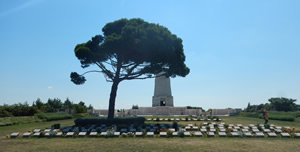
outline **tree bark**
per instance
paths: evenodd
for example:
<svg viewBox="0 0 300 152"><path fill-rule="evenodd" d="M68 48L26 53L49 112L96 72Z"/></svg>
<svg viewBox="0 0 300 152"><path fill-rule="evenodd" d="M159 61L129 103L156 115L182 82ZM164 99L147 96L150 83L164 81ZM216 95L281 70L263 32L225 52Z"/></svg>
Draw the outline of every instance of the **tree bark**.
<svg viewBox="0 0 300 152"><path fill-rule="evenodd" d="M117 95L117 91L119 82L118 80L114 80L112 85L111 90L109 101L109 106L108 115L108 119L112 119L114 118L115 106L115 100Z"/></svg>

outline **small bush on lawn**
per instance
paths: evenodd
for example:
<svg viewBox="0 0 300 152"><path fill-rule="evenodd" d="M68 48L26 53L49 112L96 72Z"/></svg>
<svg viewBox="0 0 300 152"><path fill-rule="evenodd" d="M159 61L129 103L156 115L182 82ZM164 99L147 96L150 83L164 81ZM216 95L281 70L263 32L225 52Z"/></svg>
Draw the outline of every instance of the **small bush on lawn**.
<svg viewBox="0 0 300 152"><path fill-rule="evenodd" d="M266 129L270 129L270 124L264 124L264 126Z"/></svg>
<svg viewBox="0 0 300 152"><path fill-rule="evenodd" d="M184 136L184 131L183 130L179 130L178 133L178 137L179 137L183 138Z"/></svg>
<svg viewBox="0 0 300 152"><path fill-rule="evenodd" d="M169 130L167 132L167 138L173 137L172 136L173 132Z"/></svg>
<svg viewBox="0 0 300 152"><path fill-rule="evenodd" d="M173 124L172 125L176 132L178 129L178 123L177 122L173 122Z"/></svg>
<svg viewBox="0 0 300 152"><path fill-rule="evenodd" d="M144 124L145 120L145 118L143 117L137 117L133 118L116 118L112 119L96 118L81 118L77 119L74 121L76 126L83 126L98 125L107 124L105 125L110 125L114 124L119 125L127 125L134 124L139 125Z"/></svg>
<svg viewBox="0 0 300 152"><path fill-rule="evenodd" d="M40 119L44 119L48 121L59 120L68 119L72 119L72 116L68 114L64 113L39 113L34 115L36 116Z"/></svg>

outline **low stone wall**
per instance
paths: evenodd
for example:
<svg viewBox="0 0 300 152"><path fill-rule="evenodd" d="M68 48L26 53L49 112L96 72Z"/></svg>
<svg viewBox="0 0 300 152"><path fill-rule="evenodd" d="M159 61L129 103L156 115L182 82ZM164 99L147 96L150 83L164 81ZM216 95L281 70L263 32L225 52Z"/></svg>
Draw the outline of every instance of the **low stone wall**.
<svg viewBox="0 0 300 152"><path fill-rule="evenodd" d="M163 107L139 107L139 109L130 109L128 110L128 114L133 115L200 115L202 113L201 109L188 109L185 107L173 107L165 106Z"/></svg>

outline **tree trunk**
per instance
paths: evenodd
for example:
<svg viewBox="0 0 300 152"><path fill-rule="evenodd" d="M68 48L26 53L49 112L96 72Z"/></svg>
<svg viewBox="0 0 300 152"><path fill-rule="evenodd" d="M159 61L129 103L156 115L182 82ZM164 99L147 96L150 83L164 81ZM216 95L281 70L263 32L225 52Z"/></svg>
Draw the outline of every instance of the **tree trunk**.
<svg viewBox="0 0 300 152"><path fill-rule="evenodd" d="M108 119L112 119L114 118L115 106L115 101L117 94L117 92L119 81L115 81L117 80L113 81L113 86L112 84L111 91L109 101L109 106L108 115Z"/></svg>

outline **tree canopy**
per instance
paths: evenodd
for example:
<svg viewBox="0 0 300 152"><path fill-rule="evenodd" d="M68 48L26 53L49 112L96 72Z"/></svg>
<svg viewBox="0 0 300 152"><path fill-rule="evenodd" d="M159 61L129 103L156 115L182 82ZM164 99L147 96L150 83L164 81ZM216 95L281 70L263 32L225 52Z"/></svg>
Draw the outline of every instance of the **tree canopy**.
<svg viewBox="0 0 300 152"><path fill-rule="evenodd" d="M115 99L118 86L119 83L124 80L143 79L152 78L159 73L163 73L168 77L174 77L179 76L184 77L188 74L190 70L185 64L185 58L182 40L170 32L167 28L157 24L149 23L141 19L122 19L106 24L102 29L103 35L97 35L87 42L76 45L74 51L76 56L80 61L82 68L86 68L91 65L95 65L101 70L93 70L80 74L73 72L71 74L71 81L78 85L83 84L86 80L84 76L86 73L95 72L99 72L104 74L104 76L108 82L113 82L110 97L108 118L114 118L114 111Z"/></svg>

